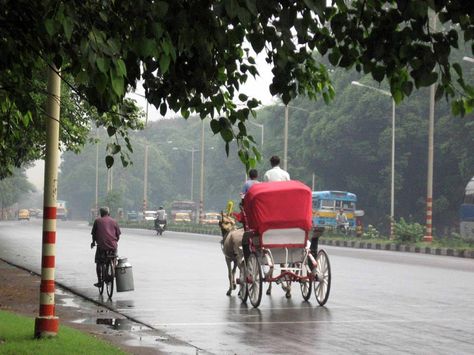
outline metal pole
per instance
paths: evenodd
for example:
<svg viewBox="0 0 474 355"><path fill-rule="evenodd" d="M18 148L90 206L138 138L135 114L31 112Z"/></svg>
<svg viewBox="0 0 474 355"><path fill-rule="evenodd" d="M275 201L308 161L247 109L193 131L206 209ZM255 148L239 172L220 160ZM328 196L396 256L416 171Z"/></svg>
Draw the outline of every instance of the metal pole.
<svg viewBox="0 0 474 355"><path fill-rule="evenodd" d="M35 320L35 327L34 334L36 338L53 337L57 335L59 327L59 318L55 316L55 253L56 231L57 195L57 185L59 150L59 130L60 108L60 78L54 65L48 71L48 86L47 84L48 95L46 107L46 149L45 162L43 216L42 253L40 294L39 316Z"/></svg>
<svg viewBox="0 0 474 355"><path fill-rule="evenodd" d="M285 105L285 113L284 132L284 149L283 168L285 170L287 170L287 158L288 138L288 105Z"/></svg>
<svg viewBox="0 0 474 355"><path fill-rule="evenodd" d="M199 218L199 224L202 223L203 218L204 200L204 118L201 122L201 161L200 182L200 204L199 209L200 207Z"/></svg>
<svg viewBox="0 0 474 355"><path fill-rule="evenodd" d="M314 191L315 187L315 175L313 172L312 177L312 191Z"/></svg>
<svg viewBox="0 0 474 355"><path fill-rule="evenodd" d="M436 84L432 84L430 87L429 120L428 145L428 156L427 179L427 188L426 211L426 233L424 237L423 236L423 241L428 242L432 242L432 211L433 203L432 205L433 195L433 172L434 150L434 124L435 98ZM432 29L435 30L436 28L436 16L433 12L432 19L433 24Z"/></svg>
<svg viewBox="0 0 474 355"><path fill-rule="evenodd" d="M390 239L394 239L394 207L395 185L395 105L395 101L392 97L392 135L391 158L391 200L390 219L391 223L390 224Z"/></svg>
<svg viewBox="0 0 474 355"><path fill-rule="evenodd" d="M143 212L145 212L147 208L147 187L148 181L147 183L148 177L148 144L145 145L144 165L144 189L143 208Z"/></svg>
<svg viewBox="0 0 474 355"><path fill-rule="evenodd" d="M97 141L96 146L96 177L95 196L95 218L98 214L98 194L99 176L99 166L98 162L99 158L99 145ZM98 129L96 129L96 138L98 141Z"/></svg>
<svg viewBox="0 0 474 355"><path fill-rule="evenodd" d="M194 183L194 155L195 151L194 146L191 151L191 196L190 200L194 201L194 193L193 189Z"/></svg>

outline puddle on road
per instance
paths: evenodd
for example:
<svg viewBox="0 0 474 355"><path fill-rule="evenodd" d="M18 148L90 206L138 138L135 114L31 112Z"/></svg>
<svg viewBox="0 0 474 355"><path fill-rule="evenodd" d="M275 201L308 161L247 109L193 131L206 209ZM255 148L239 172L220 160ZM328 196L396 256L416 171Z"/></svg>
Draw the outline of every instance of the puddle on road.
<svg viewBox="0 0 474 355"><path fill-rule="evenodd" d="M55 292L58 296L58 302L63 306L78 309L78 319L71 321L80 324L95 324L103 326L107 328L112 332L117 332L117 335L129 335L126 337L122 338L123 344L133 347L143 347L154 348L163 353L182 354L199 354L206 353L189 344L185 343L156 330L132 321L126 318L119 318L120 314L103 307L96 305L90 303L77 297L71 297L70 293L58 287ZM121 310L133 308L135 307L133 300L121 300L113 302L116 309Z"/></svg>

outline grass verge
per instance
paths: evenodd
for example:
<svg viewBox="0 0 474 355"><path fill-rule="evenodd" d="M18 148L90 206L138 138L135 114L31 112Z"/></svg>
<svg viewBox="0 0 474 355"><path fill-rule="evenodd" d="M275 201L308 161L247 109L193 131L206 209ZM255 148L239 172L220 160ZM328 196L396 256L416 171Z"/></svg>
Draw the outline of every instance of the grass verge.
<svg viewBox="0 0 474 355"><path fill-rule="evenodd" d="M92 336L65 326L60 326L59 332L56 337L48 339L36 339L33 337L34 329L34 319L18 315L8 312L0 311L0 354L49 354L127 354L118 348Z"/></svg>

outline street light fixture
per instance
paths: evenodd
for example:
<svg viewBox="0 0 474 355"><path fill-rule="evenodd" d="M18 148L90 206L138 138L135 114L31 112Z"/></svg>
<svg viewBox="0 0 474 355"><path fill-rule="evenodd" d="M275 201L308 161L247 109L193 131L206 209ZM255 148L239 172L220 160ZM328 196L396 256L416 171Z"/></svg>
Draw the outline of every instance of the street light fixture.
<svg viewBox="0 0 474 355"><path fill-rule="evenodd" d="M394 195L395 187L394 189L395 181L394 183L395 175L395 101L391 93L385 90L384 90L363 84L357 81L352 81L351 84L357 86L366 88L380 93L386 96L390 96L392 99L392 134L391 157L391 191L390 214L390 238L393 239L394 237Z"/></svg>
<svg viewBox="0 0 474 355"><path fill-rule="evenodd" d="M474 63L474 58L466 56L465 55L462 59L465 61L472 63Z"/></svg>

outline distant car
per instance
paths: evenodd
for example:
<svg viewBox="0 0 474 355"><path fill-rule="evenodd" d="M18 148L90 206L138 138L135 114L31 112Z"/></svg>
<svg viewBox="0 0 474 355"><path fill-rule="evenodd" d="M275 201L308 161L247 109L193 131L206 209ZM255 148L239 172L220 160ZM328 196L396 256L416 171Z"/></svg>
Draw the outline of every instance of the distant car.
<svg viewBox="0 0 474 355"><path fill-rule="evenodd" d="M30 213L28 209L20 209L18 212L18 220L29 220L30 218Z"/></svg>
<svg viewBox="0 0 474 355"><path fill-rule="evenodd" d="M127 220L132 221L136 221L138 218L138 216L137 212L133 211L129 211L128 213L127 211Z"/></svg>
<svg viewBox="0 0 474 355"><path fill-rule="evenodd" d="M144 219L148 221L153 221L155 220L157 215L156 211L144 211Z"/></svg>
<svg viewBox="0 0 474 355"><path fill-rule="evenodd" d="M175 214L174 221L176 223L190 223L191 221L191 217L190 213L184 212L178 212Z"/></svg>
<svg viewBox="0 0 474 355"><path fill-rule="evenodd" d="M219 222L221 218L221 214L217 212L208 212L207 214L206 212L202 221L202 224L217 225Z"/></svg>

